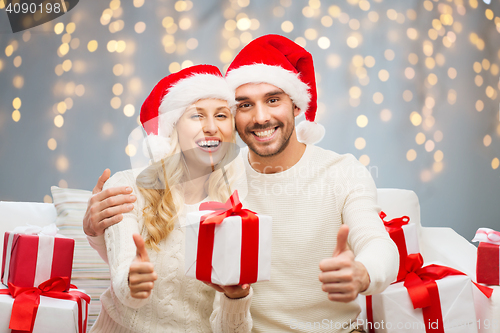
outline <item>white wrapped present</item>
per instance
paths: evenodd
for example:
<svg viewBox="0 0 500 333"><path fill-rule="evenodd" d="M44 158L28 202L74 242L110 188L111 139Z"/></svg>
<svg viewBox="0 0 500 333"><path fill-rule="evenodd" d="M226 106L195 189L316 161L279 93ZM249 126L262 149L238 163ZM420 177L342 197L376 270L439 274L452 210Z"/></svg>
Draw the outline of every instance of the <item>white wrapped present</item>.
<svg viewBox="0 0 500 333"><path fill-rule="evenodd" d="M358 319L358 323L363 325L368 332L386 333L399 332L416 332L467 333L477 333L481 323L476 316L473 289L476 289L469 277L458 271L448 267L433 264L422 268L421 256L419 256L419 265L415 265L404 281L390 285L385 291L380 294L369 296L362 296L358 298L362 311ZM487 295L491 296L491 290L486 289L482 286L477 286Z"/></svg>
<svg viewBox="0 0 500 333"><path fill-rule="evenodd" d="M200 211L187 214L185 237L185 275L203 281L221 285L237 285L270 279L271 263L271 252L272 220L270 216L260 215L242 208L236 191L225 204L214 202L201 203Z"/></svg>
<svg viewBox="0 0 500 333"><path fill-rule="evenodd" d="M30 326L33 333L52 333L56 332L73 333L86 333L87 329L88 307L91 298L82 290L72 289L68 292L47 291L46 295L51 295L51 297L41 295L39 298L39 304L37 308L34 312L34 323L24 320L20 324ZM8 293L8 288L0 284L0 333L10 333L12 325L16 325L15 320L12 320L14 304L16 300ZM32 311L30 302L26 302L26 297L21 303L16 310L23 312L17 318L21 318ZM60 289L64 289L65 281L63 283ZM36 289L34 288L21 288L24 289ZM17 325L21 322L18 320Z"/></svg>

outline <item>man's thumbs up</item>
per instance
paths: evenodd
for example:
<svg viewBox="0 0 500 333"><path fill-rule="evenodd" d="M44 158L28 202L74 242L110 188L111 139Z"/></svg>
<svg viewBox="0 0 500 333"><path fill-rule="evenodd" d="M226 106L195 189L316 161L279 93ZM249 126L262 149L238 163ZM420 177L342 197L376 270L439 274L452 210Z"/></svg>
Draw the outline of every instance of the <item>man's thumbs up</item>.
<svg viewBox="0 0 500 333"><path fill-rule="evenodd" d="M337 243L331 258L324 259L320 262L319 267L321 271L319 275L319 279L322 283L322 290L328 293L328 299L332 301L343 302L351 302L357 297L358 293L367 289L370 282L368 272L363 264L355 260L354 254L350 249L347 242L350 228L346 225L342 225L339 229L337 236Z"/></svg>
<svg viewBox="0 0 500 333"><path fill-rule="evenodd" d="M342 225L339 230L337 236L337 242L336 247L333 254L333 258L338 256L342 253L350 250L347 243L349 231L349 227L346 225Z"/></svg>
<svg viewBox="0 0 500 333"><path fill-rule="evenodd" d="M137 248L136 256L132 262L129 271L129 286L132 297L143 299L149 297L154 286L154 282L157 278L157 274L154 270L154 266L150 261L143 238L138 234L134 234L133 237L134 242Z"/></svg>

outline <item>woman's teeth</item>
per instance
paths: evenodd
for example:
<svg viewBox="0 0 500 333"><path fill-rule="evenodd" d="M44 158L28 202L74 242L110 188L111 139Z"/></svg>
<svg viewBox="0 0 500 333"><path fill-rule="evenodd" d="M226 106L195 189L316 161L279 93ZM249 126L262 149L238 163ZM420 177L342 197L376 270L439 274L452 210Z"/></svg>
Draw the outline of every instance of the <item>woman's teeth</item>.
<svg viewBox="0 0 500 333"><path fill-rule="evenodd" d="M200 141L197 143L200 147L207 148L212 148L217 147L220 143L220 141L216 140L210 140L206 141Z"/></svg>
<svg viewBox="0 0 500 333"><path fill-rule="evenodd" d="M275 132L276 128L274 128L269 130L257 132L256 130L254 133L255 135L261 138L267 137L271 135Z"/></svg>

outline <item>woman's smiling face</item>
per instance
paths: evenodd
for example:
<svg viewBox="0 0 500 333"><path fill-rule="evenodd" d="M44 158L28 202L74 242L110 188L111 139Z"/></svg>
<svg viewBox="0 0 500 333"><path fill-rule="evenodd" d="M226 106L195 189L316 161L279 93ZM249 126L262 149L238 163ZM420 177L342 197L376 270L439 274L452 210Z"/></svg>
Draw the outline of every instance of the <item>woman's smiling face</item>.
<svg viewBox="0 0 500 333"><path fill-rule="evenodd" d="M222 142L231 142L234 130L233 117L226 101L217 99L202 99L188 107L177 123L176 126L179 144L188 165L190 169L198 166L202 167L213 166L220 162L225 155L227 149L227 145L223 145Z"/></svg>

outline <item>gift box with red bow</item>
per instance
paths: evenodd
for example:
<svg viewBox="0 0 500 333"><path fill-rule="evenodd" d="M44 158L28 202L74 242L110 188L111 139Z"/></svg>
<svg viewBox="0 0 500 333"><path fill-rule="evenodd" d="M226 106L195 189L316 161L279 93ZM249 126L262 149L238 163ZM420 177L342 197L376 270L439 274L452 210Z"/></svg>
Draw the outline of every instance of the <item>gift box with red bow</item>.
<svg viewBox="0 0 500 333"><path fill-rule="evenodd" d="M406 262L406 275L403 282L394 283L380 294L360 298L364 304L360 304L363 310L359 318L358 323L363 325L368 333L418 332L437 333L478 333L478 324L474 303L473 288L478 288L488 299L492 294L492 289L474 283L463 273L449 267L433 264L423 267L423 260L420 254L411 254Z"/></svg>
<svg viewBox="0 0 500 333"><path fill-rule="evenodd" d="M55 277L67 277L66 292L70 286L74 247L74 240L57 234L57 227L53 224L45 227L32 226L18 227L11 232L6 232L4 238L3 258L2 263L1 280L3 284L7 286L9 282L18 287L37 287L43 282Z"/></svg>
<svg viewBox="0 0 500 333"><path fill-rule="evenodd" d="M478 247L477 254L476 273L478 282L491 285L500 285L500 232L487 228L479 228L472 242L480 242Z"/></svg>
<svg viewBox="0 0 500 333"><path fill-rule="evenodd" d="M88 308L90 297L81 290L73 289L77 287L72 285L70 291L64 291L69 281L67 278L56 277L42 283L37 287L25 288L14 286L11 282L8 289L4 286L0 285L0 333L21 332L46 333L60 332L69 333L85 333L87 328Z"/></svg>
<svg viewBox="0 0 500 333"><path fill-rule="evenodd" d="M247 209L243 209L236 190L225 204L217 202L205 202L200 205L200 211L187 214L185 252L185 270L186 276L193 277L199 280L220 285L238 285L270 279L271 255L272 220L270 216L260 215Z"/></svg>
<svg viewBox="0 0 500 333"><path fill-rule="evenodd" d="M396 281L401 281L405 274L405 260L409 254L415 254L420 252L417 233L417 226L413 223L410 222L410 218L408 216L404 216L392 219L388 221L384 220L387 216L382 210L379 215L383 222L385 227L391 238L395 243L397 245L400 258L400 262L399 269Z"/></svg>

